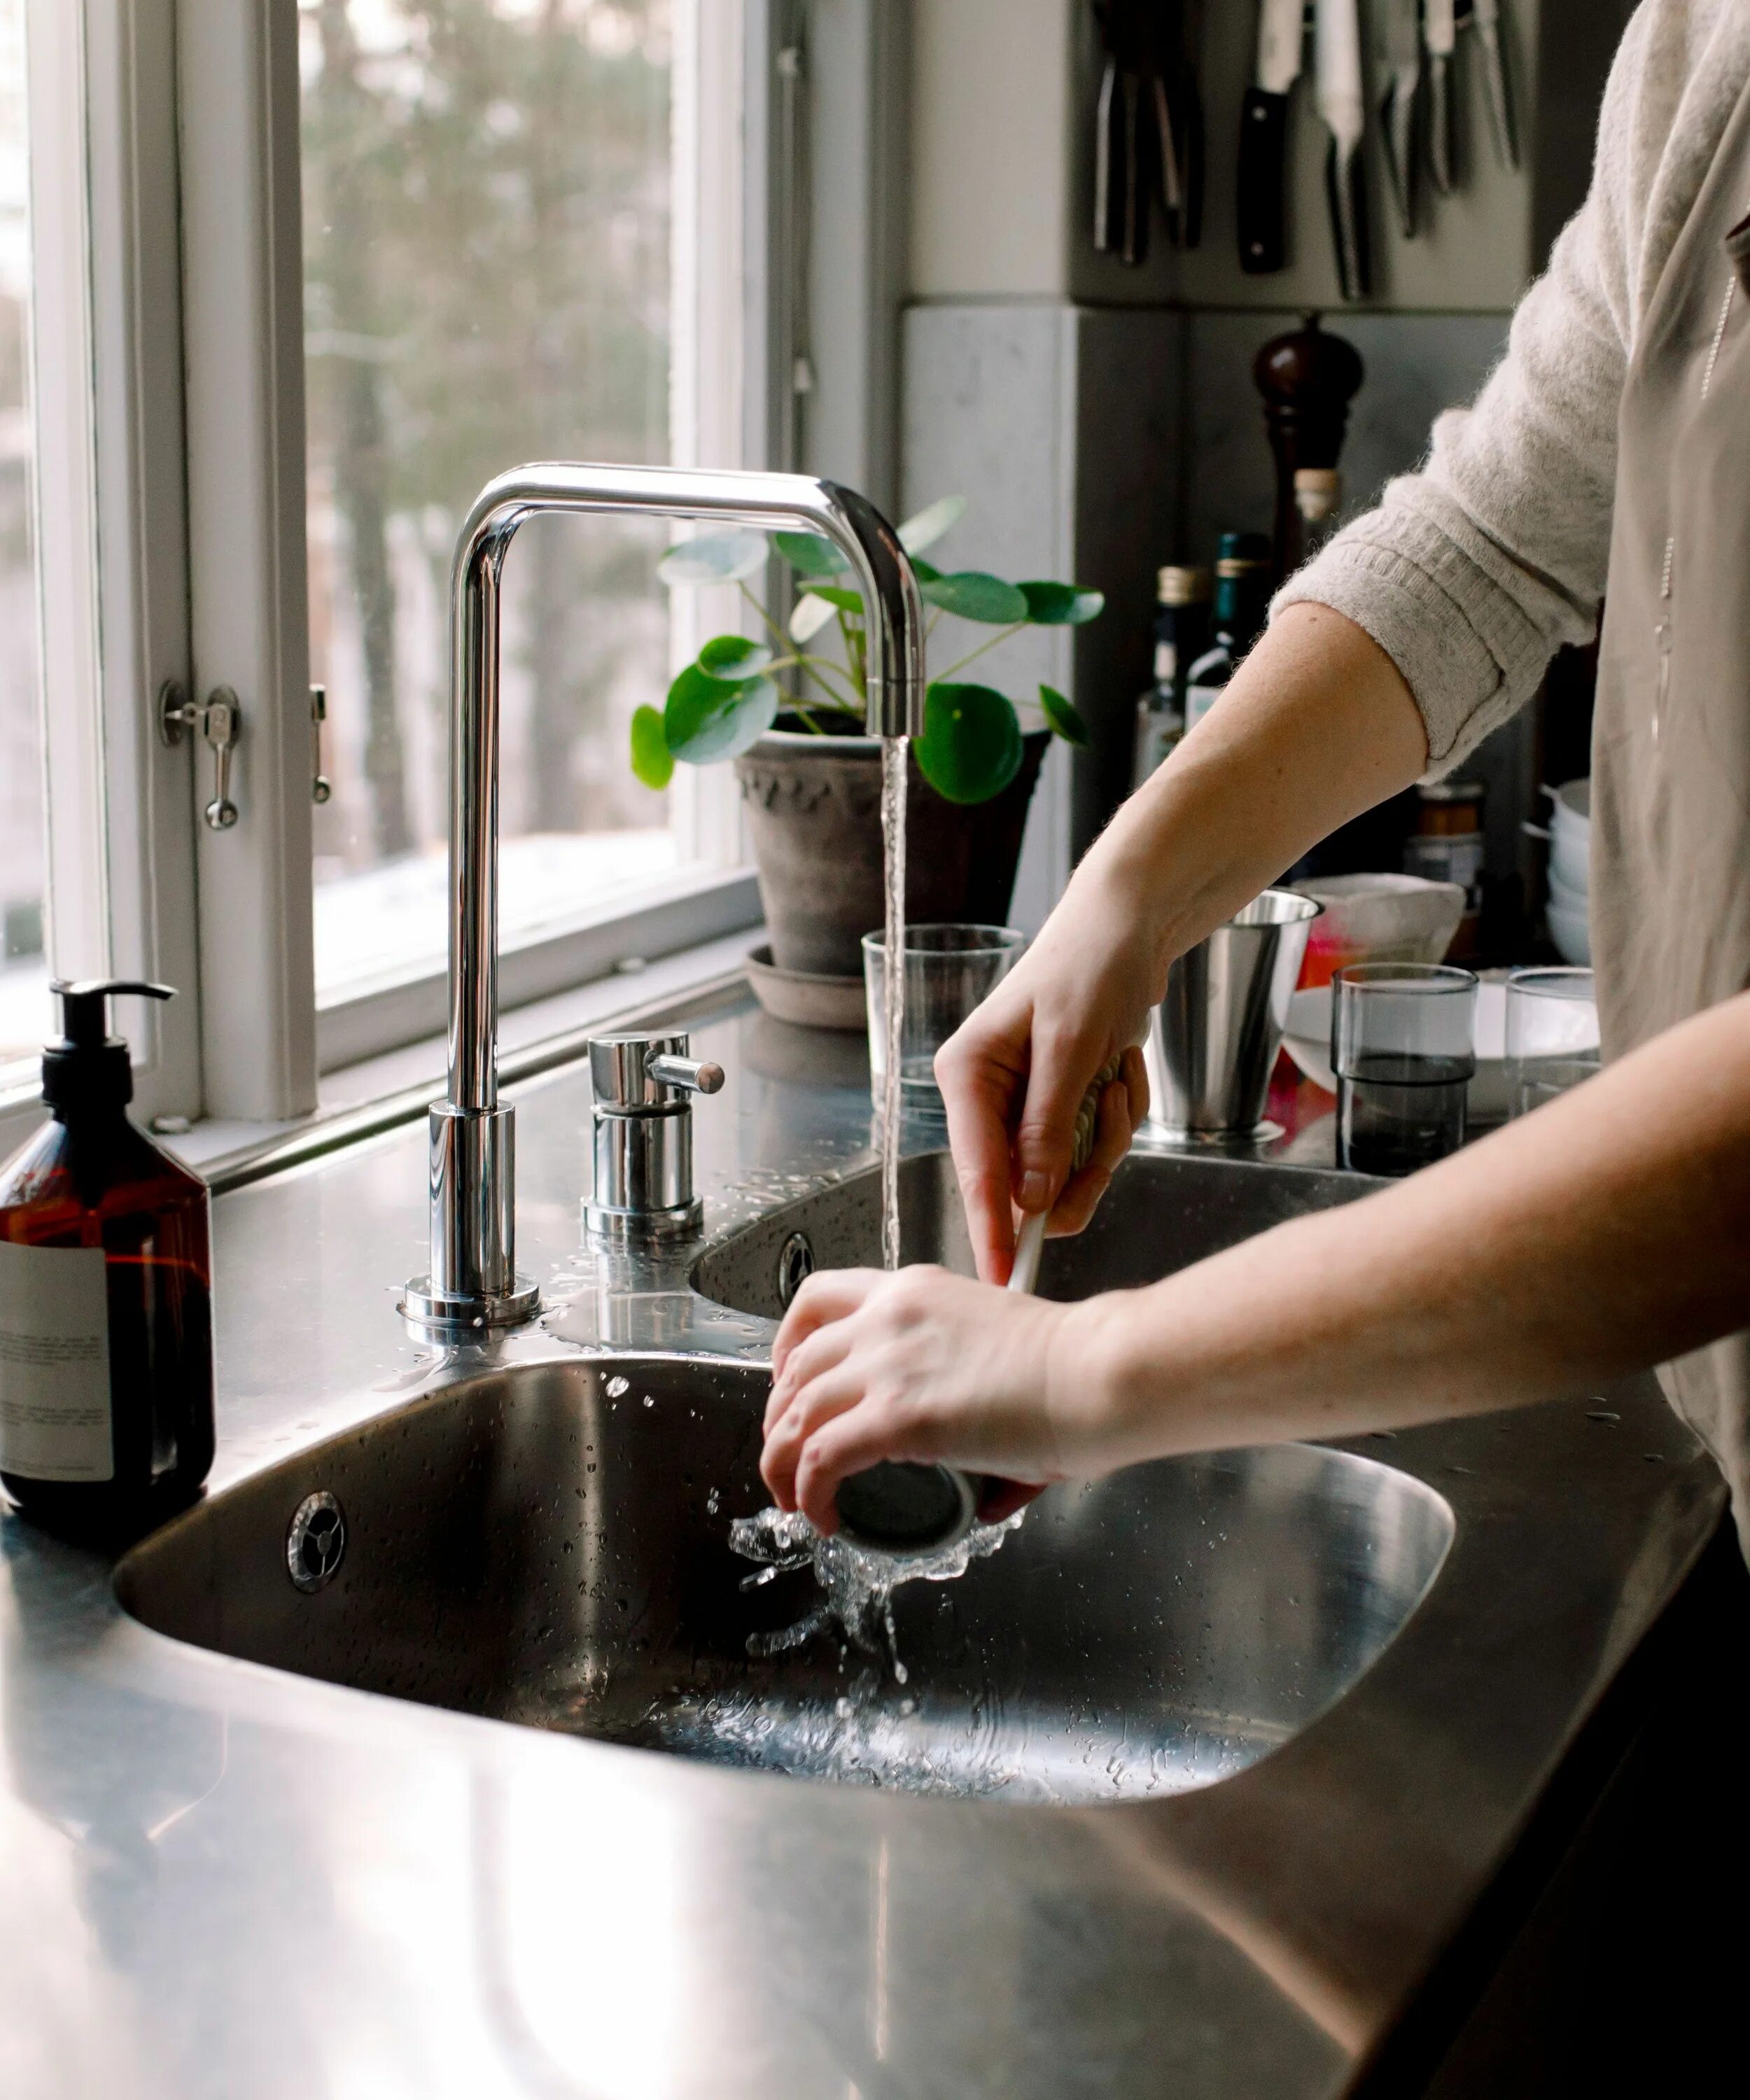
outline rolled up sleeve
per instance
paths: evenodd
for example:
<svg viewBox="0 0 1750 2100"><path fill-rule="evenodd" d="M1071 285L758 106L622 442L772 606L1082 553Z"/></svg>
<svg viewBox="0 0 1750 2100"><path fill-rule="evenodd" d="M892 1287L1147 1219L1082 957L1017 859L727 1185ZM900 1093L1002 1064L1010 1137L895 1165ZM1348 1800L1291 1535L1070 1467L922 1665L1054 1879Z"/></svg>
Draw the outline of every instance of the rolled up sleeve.
<svg viewBox="0 0 1750 2100"><path fill-rule="evenodd" d="M1517 308L1503 357L1474 404L1439 417L1422 468L1388 484L1378 507L1350 525L1277 593L1272 614L1303 600L1327 604L1360 625L1391 657L1413 694L1427 729L1430 774L1447 771L1534 694L1555 650L1594 635L1609 556L1619 412L1629 341L1628 161L1637 76L1638 16L1618 55L1601 117L1599 155L1589 200L1556 243L1549 268Z"/></svg>

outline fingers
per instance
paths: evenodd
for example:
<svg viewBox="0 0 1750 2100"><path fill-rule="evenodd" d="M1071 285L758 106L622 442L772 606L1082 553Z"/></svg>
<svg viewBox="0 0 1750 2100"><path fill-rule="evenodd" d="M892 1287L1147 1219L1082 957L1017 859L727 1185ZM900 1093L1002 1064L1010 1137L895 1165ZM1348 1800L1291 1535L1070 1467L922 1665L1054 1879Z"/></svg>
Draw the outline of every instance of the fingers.
<svg viewBox="0 0 1750 2100"><path fill-rule="evenodd" d="M1029 1504L1043 1492L1044 1483L1029 1484L987 1475L976 1511L979 1522L998 1524Z"/></svg>
<svg viewBox="0 0 1750 2100"><path fill-rule="evenodd" d="M818 1271L806 1278L798 1290L781 1324L773 1347L774 1387L782 1377L792 1350L824 1325L845 1318L859 1308L883 1279L882 1271L865 1268Z"/></svg>
<svg viewBox="0 0 1750 2100"><path fill-rule="evenodd" d="M1120 1078L1105 1087L1099 1106L1093 1149L1087 1164L1070 1178L1048 1222L1047 1234L1051 1238L1078 1233L1086 1227L1130 1146L1134 1131L1132 1101L1122 1070ZM1146 1079L1143 1082L1146 1104Z"/></svg>
<svg viewBox="0 0 1750 2100"><path fill-rule="evenodd" d="M1012 1028L993 1037L975 1016L937 1053L934 1069L943 1097L951 1149L978 1273L986 1282L1006 1282L1013 1255L1010 1118L1023 1083L1025 1030L1020 1033L1019 1051Z"/></svg>
<svg viewBox="0 0 1750 2100"><path fill-rule="evenodd" d="M1145 1056L1140 1045L1131 1045L1122 1054L1119 1079L1126 1092L1131 1135L1135 1134L1147 1118L1150 1105L1150 1091Z"/></svg>
<svg viewBox="0 0 1750 2100"><path fill-rule="evenodd" d="M847 1477L883 1459L923 1460L931 1457L914 1427L904 1427L894 1406L865 1399L834 1410L809 1433L801 1448L793 1478L796 1504L822 1533L830 1535L839 1525L835 1498L839 1485Z"/></svg>
<svg viewBox="0 0 1750 2100"><path fill-rule="evenodd" d="M1075 1118L1083 1095L1102 1062L1098 1043L1092 1039L1036 1029L1024 1105L1014 1143L1018 1172L1014 1198L1024 1214L1051 1210L1070 1177Z"/></svg>

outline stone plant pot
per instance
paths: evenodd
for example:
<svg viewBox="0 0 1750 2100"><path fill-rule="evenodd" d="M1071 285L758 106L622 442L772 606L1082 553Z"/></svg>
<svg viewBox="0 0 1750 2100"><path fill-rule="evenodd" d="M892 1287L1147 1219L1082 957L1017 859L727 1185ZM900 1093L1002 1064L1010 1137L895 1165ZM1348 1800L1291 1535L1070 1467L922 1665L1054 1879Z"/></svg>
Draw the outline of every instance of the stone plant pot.
<svg viewBox="0 0 1750 2100"><path fill-rule="evenodd" d="M861 938L884 924L883 849L880 821L880 746L875 739L773 730L736 760L775 965L782 970L861 977ZM912 759L908 779L906 916L911 923L1007 924L1029 805L1051 736L1043 730L1025 736L1022 766L1007 788L986 803L969 807L950 804L928 786Z"/></svg>

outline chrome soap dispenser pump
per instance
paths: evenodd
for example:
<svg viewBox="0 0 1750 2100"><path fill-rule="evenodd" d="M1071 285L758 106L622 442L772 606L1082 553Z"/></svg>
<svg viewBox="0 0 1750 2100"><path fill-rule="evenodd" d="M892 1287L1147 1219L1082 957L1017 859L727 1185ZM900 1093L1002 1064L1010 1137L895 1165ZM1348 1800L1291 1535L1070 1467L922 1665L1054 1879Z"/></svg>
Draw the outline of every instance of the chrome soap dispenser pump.
<svg viewBox="0 0 1750 2100"><path fill-rule="evenodd" d="M690 1096L716 1094L725 1083L721 1065L691 1060L687 1033L619 1035L593 1039L589 1048L593 1091L593 1193L584 1215L591 1235L612 1240L660 1240L685 1236L701 1229L703 1207L694 1193Z"/></svg>

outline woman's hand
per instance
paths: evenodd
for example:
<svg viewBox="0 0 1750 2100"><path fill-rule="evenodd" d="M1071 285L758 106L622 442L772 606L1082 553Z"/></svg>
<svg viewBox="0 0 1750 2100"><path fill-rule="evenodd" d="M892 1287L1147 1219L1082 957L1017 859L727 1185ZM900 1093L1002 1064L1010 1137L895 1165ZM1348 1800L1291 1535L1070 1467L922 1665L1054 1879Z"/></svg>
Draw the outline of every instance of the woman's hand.
<svg viewBox="0 0 1750 2100"><path fill-rule="evenodd" d="M937 1055L936 1070L946 1112L950 1143L980 1277L994 1282L1006 1282L1013 1255L1016 1215L1050 1211L1051 1233L1077 1233L1084 1228L1148 1110L1148 1085L1139 1044L1163 968L1141 926L1143 915L1135 900L1114 897L1095 869L1073 885L1026 955ZM1071 1174L1075 1116L1087 1089L1104 1065L1122 1056L1119 1082L1107 1088L1090 1162Z"/></svg>
<svg viewBox="0 0 1750 2100"><path fill-rule="evenodd" d="M882 1459L943 1462L1037 1488L1062 1477L1104 1470L1095 1382L1078 1376L1077 1330L1085 1309L1009 1294L937 1268L917 1266L891 1273L860 1270L817 1273L800 1290L776 1338L761 1472L780 1507L801 1510L822 1534L837 1529L836 1490L843 1478ZM994 1518L1030 1498L1020 1493L982 1511Z"/></svg>

